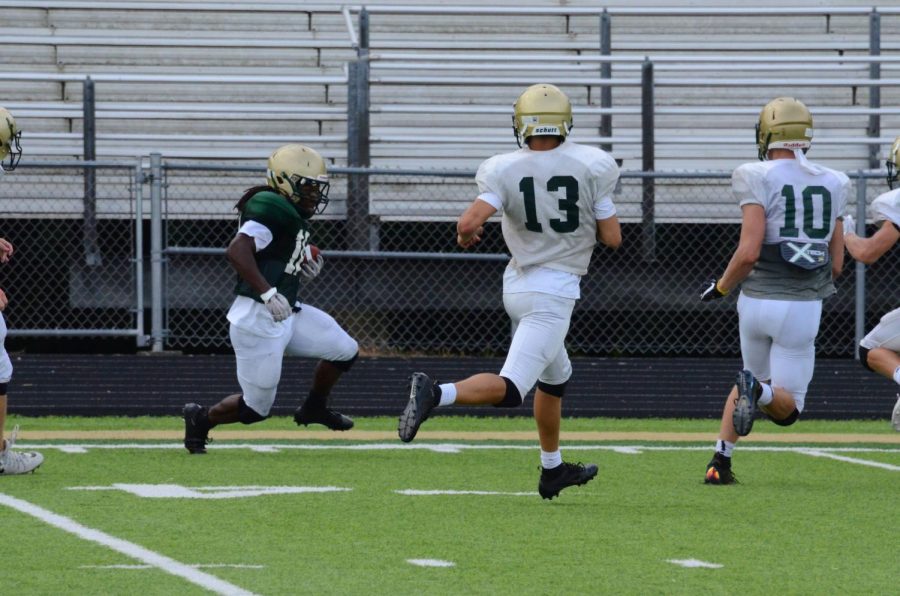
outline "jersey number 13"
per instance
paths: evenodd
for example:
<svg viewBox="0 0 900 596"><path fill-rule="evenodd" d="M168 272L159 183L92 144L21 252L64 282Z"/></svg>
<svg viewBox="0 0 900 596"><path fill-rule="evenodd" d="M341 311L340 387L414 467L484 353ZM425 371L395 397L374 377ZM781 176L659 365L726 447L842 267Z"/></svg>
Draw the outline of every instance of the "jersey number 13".
<svg viewBox="0 0 900 596"><path fill-rule="evenodd" d="M579 224L579 214L578 205L579 189L578 182L573 176L554 176L547 181L547 191L552 192L565 188L565 198L558 199L558 208L566 219L554 218L549 220L550 228L559 233L570 233L576 230ZM526 219L525 228L532 232L543 233L543 227L537 216L535 188L533 177L523 177L519 184L519 190L523 193Z"/></svg>

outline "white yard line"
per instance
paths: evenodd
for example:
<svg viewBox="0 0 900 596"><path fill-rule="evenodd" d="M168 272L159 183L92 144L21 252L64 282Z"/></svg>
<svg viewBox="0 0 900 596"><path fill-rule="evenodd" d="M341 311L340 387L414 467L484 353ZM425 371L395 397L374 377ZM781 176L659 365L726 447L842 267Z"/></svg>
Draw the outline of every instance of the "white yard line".
<svg viewBox="0 0 900 596"><path fill-rule="evenodd" d="M797 452L816 457L822 457L844 462L894 471L900 471L900 466L890 464L886 463L844 456L818 449L802 449Z"/></svg>
<svg viewBox="0 0 900 596"><path fill-rule="evenodd" d="M453 495L467 495L490 496L525 496L532 497L537 495L537 492L504 492L476 490L431 490L409 489L401 489L393 491L398 494L414 496L430 496Z"/></svg>
<svg viewBox="0 0 900 596"><path fill-rule="evenodd" d="M0 504L19 511L88 541L96 543L170 574L185 579L191 583L221 595L234 596L254 596L253 593L185 564L125 540L117 538L98 530L87 527L67 517L57 514L26 501L0 493Z"/></svg>

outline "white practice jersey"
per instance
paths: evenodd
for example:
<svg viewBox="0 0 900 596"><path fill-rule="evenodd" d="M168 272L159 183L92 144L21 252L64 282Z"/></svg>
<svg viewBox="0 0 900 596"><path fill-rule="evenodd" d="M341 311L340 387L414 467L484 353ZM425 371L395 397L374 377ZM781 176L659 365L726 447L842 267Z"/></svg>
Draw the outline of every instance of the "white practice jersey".
<svg viewBox="0 0 900 596"><path fill-rule="evenodd" d="M873 201L871 207L874 212L876 222L885 221L890 221L900 230L900 188L882 194Z"/></svg>
<svg viewBox="0 0 900 596"><path fill-rule="evenodd" d="M817 269L803 269L789 263L783 255L781 244L789 242L796 246L812 243L811 251L826 251L833 234L836 219L843 215L850 190L850 180L844 173L800 159L779 159L770 161L742 164L732 174L732 190L740 205L759 204L765 209L766 227L760 258L750 275L742 284L743 292L754 297L787 300L817 300L834 293L830 267L827 262Z"/></svg>
<svg viewBox="0 0 900 596"><path fill-rule="evenodd" d="M607 204L607 218L615 214L611 199L620 172L613 158L602 150L567 141L550 151L532 151L526 147L514 152L494 156L482 163L477 172L476 180L481 194L491 194L499 198L502 204L502 230L505 242L512 255L510 266L516 268L539 266L580 275L586 274L597 237L595 208L599 204Z"/></svg>

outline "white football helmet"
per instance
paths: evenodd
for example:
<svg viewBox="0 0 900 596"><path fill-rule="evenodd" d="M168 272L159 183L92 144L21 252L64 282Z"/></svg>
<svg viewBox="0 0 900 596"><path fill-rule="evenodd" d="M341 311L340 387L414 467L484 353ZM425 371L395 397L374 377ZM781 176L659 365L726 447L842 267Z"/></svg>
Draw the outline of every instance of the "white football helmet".
<svg viewBox="0 0 900 596"><path fill-rule="evenodd" d="M805 153L810 147L813 134L813 121L810 113L806 106L799 100L789 97L780 97L771 101L762 108L756 128L756 139L758 147L758 156L760 161L766 161L768 150L777 148L790 149L802 149Z"/></svg>
<svg viewBox="0 0 900 596"><path fill-rule="evenodd" d="M267 180L268 185L294 202L302 216L308 217L323 212L328 203L329 178L325 161L318 152L309 147L299 144L289 144L276 149L268 159Z"/></svg>
<svg viewBox="0 0 900 596"><path fill-rule="evenodd" d="M898 165L900 165L900 136L898 136L893 143L885 163L887 170L887 182L890 189L894 189L894 184L897 182L900 171L898 171Z"/></svg>
<svg viewBox="0 0 900 596"><path fill-rule="evenodd" d="M556 136L565 140L573 126L572 107L569 99L562 91L552 84L537 84L529 87L522 93L514 104L513 128L517 143L521 148L530 136Z"/></svg>
<svg viewBox="0 0 900 596"><path fill-rule="evenodd" d="M22 152L20 142L21 136L21 132L17 127L15 120L9 111L4 108L0 107L0 167L5 171L11 171L15 169L21 157ZM3 163L8 158L8 162Z"/></svg>

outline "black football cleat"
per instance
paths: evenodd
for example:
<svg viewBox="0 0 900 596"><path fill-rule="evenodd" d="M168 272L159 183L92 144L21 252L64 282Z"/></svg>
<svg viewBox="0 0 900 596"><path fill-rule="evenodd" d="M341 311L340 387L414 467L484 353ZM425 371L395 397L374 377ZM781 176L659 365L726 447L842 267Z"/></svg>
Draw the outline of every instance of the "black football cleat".
<svg viewBox="0 0 900 596"><path fill-rule="evenodd" d="M182 412L185 425L184 447L192 454L206 454L206 444L210 441L208 434L210 428L207 423L201 421L207 412L207 408L195 403L190 403L185 405Z"/></svg>
<svg viewBox="0 0 900 596"><path fill-rule="evenodd" d="M411 442L422 424L436 405L433 380L426 374L421 372L414 372L411 377L408 402L399 419L398 434L402 442Z"/></svg>
<svg viewBox="0 0 900 596"><path fill-rule="evenodd" d="M570 486L577 486L584 485L595 477L598 472L598 466L594 464L570 463L563 462L560 466L550 469L542 468L538 489L540 496L544 499L552 499L559 495L560 491Z"/></svg>
<svg viewBox="0 0 900 596"><path fill-rule="evenodd" d="M738 373L736 382L738 394L733 413L733 425L736 433L740 436L746 436L751 432L753 425L757 407L756 406L758 400L762 392L762 388L758 380L754 378L750 371L743 370Z"/></svg>
<svg viewBox="0 0 900 596"><path fill-rule="evenodd" d="M710 461L707 466L704 483L706 484L721 485L736 484L737 480L732 471L731 466L731 458L727 457L717 452Z"/></svg>
<svg viewBox="0 0 900 596"><path fill-rule="evenodd" d="M336 411L323 406L311 406L306 402L294 412L294 420L297 425L321 424L334 431L346 431L354 427L354 423L352 419Z"/></svg>

